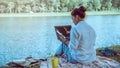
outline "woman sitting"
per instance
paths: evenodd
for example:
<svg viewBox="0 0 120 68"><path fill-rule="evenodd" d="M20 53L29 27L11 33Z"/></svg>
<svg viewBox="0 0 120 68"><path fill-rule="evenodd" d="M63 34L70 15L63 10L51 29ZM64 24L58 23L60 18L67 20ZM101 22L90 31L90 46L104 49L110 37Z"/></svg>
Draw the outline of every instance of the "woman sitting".
<svg viewBox="0 0 120 68"><path fill-rule="evenodd" d="M66 56L68 62L74 64L79 63L84 66L86 64L92 65L97 68L100 67L105 67L103 66L99 66L102 65L102 64L107 66L108 65L109 68L109 66L111 67L113 65L113 68L114 67L120 65L120 64L116 62L115 64L116 64L115 66L114 63L112 62L113 64L108 64L106 63L107 61L108 63L110 62L107 60L106 59L102 60L104 59L101 60L102 57L98 56L96 56L96 50L94 49L96 38L96 34L94 29L88 24L84 21L86 15L85 11L86 13L86 8L83 6L78 7L80 8L76 8L71 12L73 23L75 24L74 28L73 26L70 32L70 39L69 43L67 40L68 45L66 45L63 43L59 46L55 54L55 56L59 57L60 56L64 56L62 55ZM96 67L96 63L97 65L99 67ZM106 62L104 62L104 60L105 60Z"/></svg>

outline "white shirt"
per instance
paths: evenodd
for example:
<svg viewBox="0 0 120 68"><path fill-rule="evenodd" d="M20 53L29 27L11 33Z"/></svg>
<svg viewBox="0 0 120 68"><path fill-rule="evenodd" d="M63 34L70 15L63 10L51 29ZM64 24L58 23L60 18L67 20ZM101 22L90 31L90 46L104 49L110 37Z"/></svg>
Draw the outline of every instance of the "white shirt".
<svg viewBox="0 0 120 68"><path fill-rule="evenodd" d="M75 60L81 63L87 63L88 61L88 63L95 60L96 58L96 50L94 48L95 44L96 36L95 32L92 27L87 24L86 22L82 21L78 23L78 24L73 27L72 28L70 34L70 41L68 46L70 50L71 57Z"/></svg>

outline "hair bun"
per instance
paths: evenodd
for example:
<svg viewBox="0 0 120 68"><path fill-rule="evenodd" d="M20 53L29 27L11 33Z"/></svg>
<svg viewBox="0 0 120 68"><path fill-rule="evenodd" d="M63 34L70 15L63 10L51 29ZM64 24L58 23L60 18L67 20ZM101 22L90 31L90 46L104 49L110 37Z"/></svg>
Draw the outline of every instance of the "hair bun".
<svg viewBox="0 0 120 68"><path fill-rule="evenodd" d="M86 8L83 6L78 7L80 8L75 8L71 13L72 16L76 16L77 15L82 18L85 18L86 14L86 12L85 14Z"/></svg>
<svg viewBox="0 0 120 68"><path fill-rule="evenodd" d="M85 12L86 10L87 9L83 6L81 6L80 5L79 10Z"/></svg>

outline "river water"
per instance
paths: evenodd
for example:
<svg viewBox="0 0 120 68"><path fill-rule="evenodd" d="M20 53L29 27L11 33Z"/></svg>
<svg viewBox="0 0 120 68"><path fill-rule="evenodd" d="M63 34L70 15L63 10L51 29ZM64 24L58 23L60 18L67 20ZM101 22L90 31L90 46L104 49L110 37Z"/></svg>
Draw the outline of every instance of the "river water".
<svg viewBox="0 0 120 68"><path fill-rule="evenodd" d="M57 39L54 28L55 25L73 25L71 17L67 16L57 16L55 17L12 17L0 18L0 66L6 65L9 61L17 60L27 58L25 57L31 56L36 58L40 58L47 57L54 54L56 48L62 43L58 40ZM87 16L85 20L85 21L95 29L97 35L96 44L95 48L101 47L105 47L113 45L119 45L120 43L120 15L112 15L108 16Z"/></svg>

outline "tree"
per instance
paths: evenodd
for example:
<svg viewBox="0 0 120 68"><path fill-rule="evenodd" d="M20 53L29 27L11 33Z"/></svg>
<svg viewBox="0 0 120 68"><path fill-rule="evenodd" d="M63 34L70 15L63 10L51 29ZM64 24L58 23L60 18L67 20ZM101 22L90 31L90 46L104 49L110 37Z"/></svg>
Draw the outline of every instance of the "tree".
<svg viewBox="0 0 120 68"><path fill-rule="evenodd" d="M0 5L0 13L4 13L5 7L4 5Z"/></svg>
<svg viewBox="0 0 120 68"><path fill-rule="evenodd" d="M53 5L53 6L55 12L59 12L60 10L60 0L54 0Z"/></svg>
<svg viewBox="0 0 120 68"><path fill-rule="evenodd" d="M25 8L25 12L29 13L31 10L31 6L30 5L26 5Z"/></svg>
<svg viewBox="0 0 120 68"><path fill-rule="evenodd" d="M68 6L68 11L72 11L74 8L78 8L83 2L82 0L70 0Z"/></svg>
<svg viewBox="0 0 120 68"><path fill-rule="evenodd" d="M101 1L99 0L93 0L93 6L96 11L99 10L100 10L101 6Z"/></svg>
<svg viewBox="0 0 120 68"><path fill-rule="evenodd" d="M39 7L35 5L35 6L32 7L32 11L36 13L36 12L40 12L40 8Z"/></svg>
<svg viewBox="0 0 120 68"><path fill-rule="evenodd" d="M41 3L40 7L38 8L40 8L40 12L45 12L47 9L45 3Z"/></svg>
<svg viewBox="0 0 120 68"><path fill-rule="evenodd" d="M87 6L86 7L88 11L92 11L93 10L93 6L91 2L88 2Z"/></svg>
<svg viewBox="0 0 120 68"><path fill-rule="evenodd" d="M14 12L15 3L13 2L9 2L8 5L9 12L12 13Z"/></svg>
<svg viewBox="0 0 120 68"><path fill-rule="evenodd" d="M102 9L111 10L112 6L112 0L102 0Z"/></svg>
<svg viewBox="0 0 120 68"><path fill-rule="evenodd" d="M69 1L70 0L60 0L60 3L61 7L66 7L68 5Z"/></svg>
<svg viewBox="0 0 120 68"><path fill-rule="evenodd" d="M66 8L68 12L68 8L69 6L68 5L70 1L71 0L60 0L60 9L61 11L65 10L66 12Z"/></svg>
<svg viewBox="0 0 120 68"><path fill-rule="evenodd" d="M8 6L6 2L0 2L0 13L4 13L6 9L7 5Z"/></svg>
<svg viewBox="0 0 120 68"><path fill-rule="evenodd" d="M120 0L112 0L112 6L115 8L120 8Z"/></svg>
<svg viewBox="0 0 120 68"><path fill-rule="evenodd" d="M106 5L108 10L111 10L112 5L111 0L105 4L108 4Z"/></svg>
<svg viewBox="0 0 120 68"><path fill-rule="evenodd" d="M16 10L18 13L25 12L25 11L24 8L25 10L25 5L18 5Z"/></svg>
<svg viewBox="0 0 120 68"><path fill-rule="evenodd" d="M55 0L48 0L47 5L47 7L48 11L52 12L54 9L54 4Z"/></svg>

